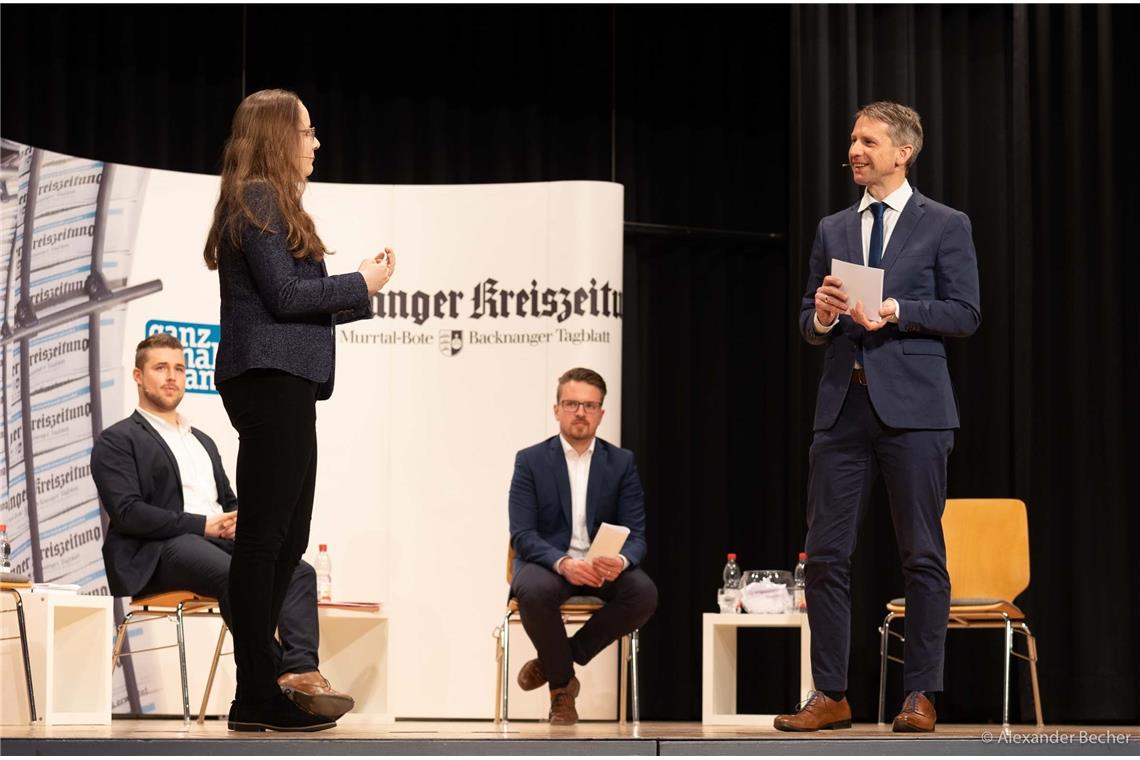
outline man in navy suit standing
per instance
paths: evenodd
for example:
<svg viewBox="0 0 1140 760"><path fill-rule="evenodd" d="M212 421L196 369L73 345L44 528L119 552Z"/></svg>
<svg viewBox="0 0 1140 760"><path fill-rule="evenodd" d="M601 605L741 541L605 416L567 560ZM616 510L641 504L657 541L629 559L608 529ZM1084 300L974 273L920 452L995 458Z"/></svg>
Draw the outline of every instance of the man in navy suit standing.
<svg viewBox="0 0 1140 760"><path fill-rule="evenodd" d="M845 696L850 639L850 561L860 520L875 478L881 473L887 488L905 582L904 704L893 724L894 731L933 731L937 720L932 697L942 689L944 647L950 593L941 520L946 496L947 462L959 423L957 404L947 367L944 338L973 335L980 322L979 278L970 222L966 214L928 199L911 187L905 176L923 147L920 115L906 106L881 100L857 112L848 154L854 182L866 189L857 204L821 220L813 246L799 326L806 342L827 348L818 392L809 462L806 598L811 631L814 691L796 713L775 718L776 729L806 731L851 726L851 712ZM882 304L853 303L830 268L835 259L884 269Z"/></svg>
<svg viewBox="0 0 1140 760"><path fill-rule="evenodd" d="M521 621L539 656L521 668L517 682L526 691L548 684L551 698L550 720L552 724L570 725L578 721L575 700L581 688L574 674L574 664L584 665L612 642L642 626L656 610L657 587L639 565L646 553L644 495L632 453L594 436L604 416L605 381L596 371L577 367L559 377L553 410L561 434L518 452L510 490L509 513L511 544L515 551L511 592L518 601ZM607 603L572 637L568 637L558 607L575 595L599 596ZM628 527L631 531L618 557L584 559L602 522Z"/></svg>

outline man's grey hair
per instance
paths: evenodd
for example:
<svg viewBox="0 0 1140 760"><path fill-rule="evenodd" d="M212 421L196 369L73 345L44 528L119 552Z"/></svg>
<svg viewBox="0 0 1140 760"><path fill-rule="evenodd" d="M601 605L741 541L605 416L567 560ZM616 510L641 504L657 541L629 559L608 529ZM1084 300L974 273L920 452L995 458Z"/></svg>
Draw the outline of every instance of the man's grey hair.
<svg viewBox="0 0 1140 760"><path fill-rule="evenodd" d="M887 125L890 138L897 145L912 145L913 150L907 162L906 169L909 170L916 160L923 146L923 133L920 116L913 108L890 101L877 101L864 106L855 114L854 121L862 117L882 121Z"/></svg>

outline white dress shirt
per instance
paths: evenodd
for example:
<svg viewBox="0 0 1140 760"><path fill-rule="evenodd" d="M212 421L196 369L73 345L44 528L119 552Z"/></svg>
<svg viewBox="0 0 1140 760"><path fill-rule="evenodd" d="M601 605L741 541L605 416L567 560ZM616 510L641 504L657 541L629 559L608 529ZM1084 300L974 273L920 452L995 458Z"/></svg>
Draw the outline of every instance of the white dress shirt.
<svg viewBox="0 0 1140 760"><path fill-rule="evenodd" d="M904 177L902 184L881 201L887 205L884 211L883 225L882 260L885 260L890 237L903 209L913 194L913 189ZM863 265L869 267L869 249L875 214L869 210L871 204L877 202L866 188L857 210L861 215ZM813 315L813 322L816 333L823 334L830 332L838 322L838 318L829 325L825 326L818 321L818 315ZM900 315L900 306L894 298L885 299L894 302L894 314L886 319L890 322L897 323ZM864 308L868 313L874 307L874 313L878 313L878 307L865 304Z"/></svg>
<svg viewBox="0 0 1140 760"><path fill-rule="evenodd" d="M884 260L892 232L903 209L913 194L913 189L905 178L898 188L882 200L887 205L884 210L883 251ZM860 202L859 211L862 217L862 235L863 261L864 265L869 265L869 249L874 219L874 212L867 213L871 204L877 202L866 188L864 194Z"/></svg>
<svg viewBox="0 0 1140 760"><path fill-rule="evenodd" d="M568 554L575 559L584 559L588 551L591 541L588 533L586 497L587 493L590 467L595 446L596 439L592 440L585 452L579 454L564 437L559 435L566 460L570 485L572 512L572 531Z"/></svg>
<svg viewBox="0 0 1140 760"><path fill-rule="evenodd" d="M587 518L587 498L589 475L596 439L592 439L588 448L580 455L560 433L559 437L566 459L571 495L571 538L567 553L573 559L585 559L591 543L588 531ZM625 568L629 566L629 560L619 554ZM554 568L556 573L565 557L556 562Z"/></svg>
<svg viewBox="0 0 1140 760"><path fill-rule="evenodd" d="M207 516L221 514L224 510L218 499L217 486L210 457L203 445L193 434L188 419L182 414L177 415L178 424L173 426L160 417L139 408L138 412L154 427L174 455L182 484L185 512Z"/></svg>

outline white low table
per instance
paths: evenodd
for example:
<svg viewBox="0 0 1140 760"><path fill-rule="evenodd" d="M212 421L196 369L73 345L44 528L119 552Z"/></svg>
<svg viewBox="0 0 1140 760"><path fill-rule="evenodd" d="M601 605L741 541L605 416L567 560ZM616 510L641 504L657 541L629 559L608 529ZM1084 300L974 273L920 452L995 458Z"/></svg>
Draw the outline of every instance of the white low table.
<svg viewBox="0 0 1140 760"><path fill-rule="evenodd" d="M736 614L704 613L703 617L702 694L702 723L708 725L724 725L771 726L775 715L738 714L736 710L737 632L738 628L794 628L800 630L800 695L804 698L812 687L810 652L810 630L806 613L764 614Z"/></svg>
<svg viewBox="0 0 1140 760"><path fill-rule="evenodd" d="M389 723L393 721L389 700L389 664L388 660L389 632L388 618L382 611L378 612L321 606L319 610L320 634L319 658L321 672L337 690L351 694L355 701L355 709L338 720L340 724L363 723Z"/></svg>
<svg viewBox="0 0 1140 760"><path fill-rule="evenodd" d="M27 589L20 589L24 607L30 659L38 717L45 725L110 725L112 693L110 664L113 632L112 601L111 597L58 593L37 593ZM24 693L22 669L10 670L6 667L4 671L5 692ZM17 711L10 715L9 705L5 704L4 724L16 721L27 725L29 716L24 697Z"/></svg>

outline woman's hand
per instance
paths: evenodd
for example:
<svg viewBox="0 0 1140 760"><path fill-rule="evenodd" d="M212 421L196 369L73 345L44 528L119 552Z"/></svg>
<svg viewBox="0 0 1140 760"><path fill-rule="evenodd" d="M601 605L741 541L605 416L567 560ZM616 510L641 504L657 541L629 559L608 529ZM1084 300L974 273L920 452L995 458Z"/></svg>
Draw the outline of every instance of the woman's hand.
<svg viewBox="0 0 1140 760"><path fill-rule="evenodd" d="M390 280L395 268L395 254L393 249L387 248L373 258L362 261L357 271L364 275L369 297L377 292Z"/></svg>

